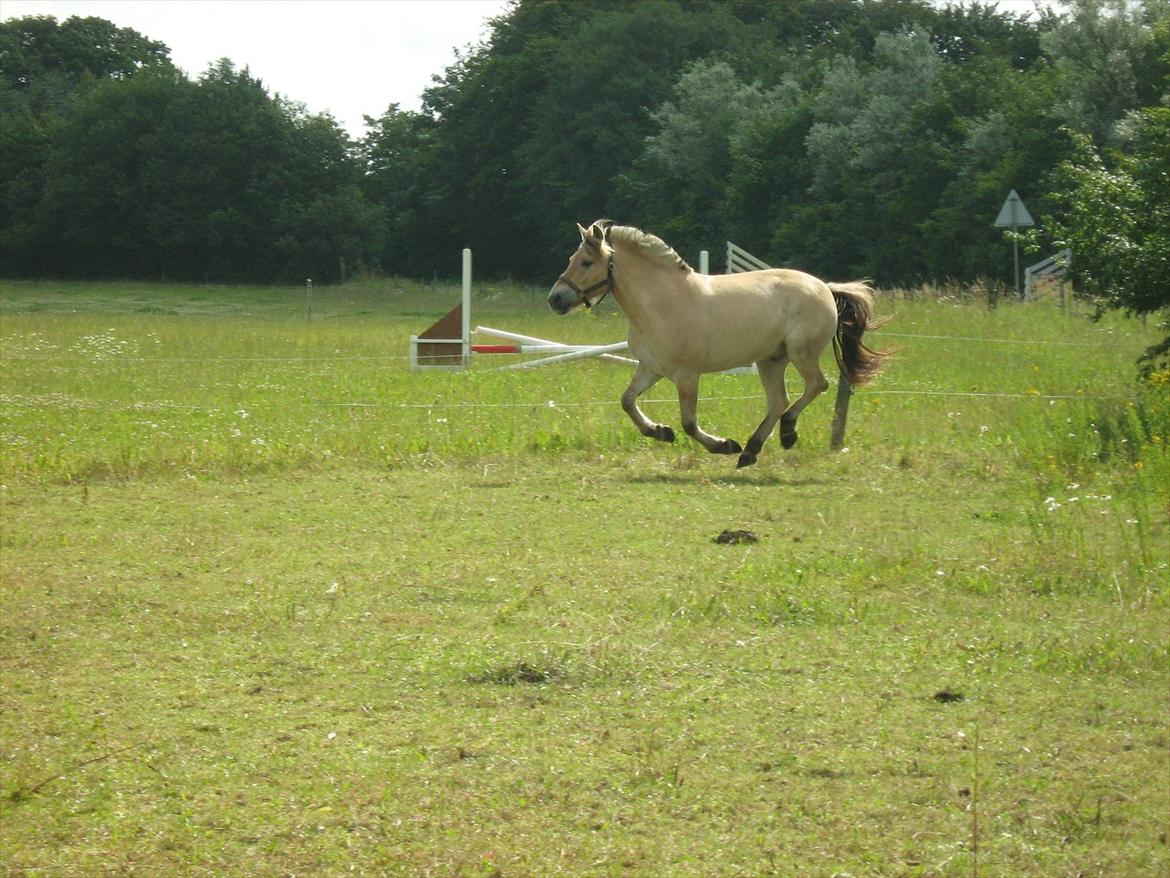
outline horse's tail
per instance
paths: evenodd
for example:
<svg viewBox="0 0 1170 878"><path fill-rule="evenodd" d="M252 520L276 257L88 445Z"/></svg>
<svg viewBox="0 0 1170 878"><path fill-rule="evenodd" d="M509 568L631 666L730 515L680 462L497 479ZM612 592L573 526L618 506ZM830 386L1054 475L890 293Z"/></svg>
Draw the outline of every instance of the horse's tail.
<svg viewBox="0 0 1170 878"><path fill-rule="evenodd" d="M873 317L874 304L873 289L867 281L848 283L833 283L827 284L836 303L838 314L837 328L834 339L834 351L839 366L851 385L856 386L868 382L880 371L886 360L892 356L893 351L875 351L863 343L862 337L865 330L876 330L887 321Z"/></svg>

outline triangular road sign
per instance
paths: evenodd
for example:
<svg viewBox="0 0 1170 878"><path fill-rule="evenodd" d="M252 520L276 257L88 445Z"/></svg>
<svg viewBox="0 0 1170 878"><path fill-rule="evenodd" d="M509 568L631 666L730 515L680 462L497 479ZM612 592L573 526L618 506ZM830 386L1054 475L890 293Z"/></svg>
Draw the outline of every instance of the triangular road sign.
<svg viewBox="0 0 1170 878"><path fill-rule="evenodd" d="M1035 223L1016 191L1012 189L1006 199L994 223L995 227L1008 227L1033 226Z"/></svg>

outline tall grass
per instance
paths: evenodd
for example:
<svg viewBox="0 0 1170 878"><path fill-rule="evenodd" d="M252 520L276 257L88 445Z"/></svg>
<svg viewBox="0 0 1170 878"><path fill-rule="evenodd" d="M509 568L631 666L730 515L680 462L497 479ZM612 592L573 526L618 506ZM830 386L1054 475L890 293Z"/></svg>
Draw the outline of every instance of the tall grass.
<svg viewBox="0 0 1170 878"><path fill-rule="evenodd" d="M315 291L311 320L304 290L5 283L1 288L0 651L0 857L14 874L757 875L1165 875L1168 485L1166 388L1137 383L1134 360L1151 339L1140 324L1004 302L992 313L977 298L923 293L880 302L896 319L874 343L902 348L886 373L854 396L845 453L828 452L829 397L807 409L795 449L768 444L755 467L740 471L681 437L673 447L641 439L616 404L629 370L599 361L515 373L492 369L515 358L477 358L467 373L409 372L406 340L459 298L454 286L385 283ZM625 332L620 315L553 317L536 289L480 287L474 321L569 341L613 341ZM743 439L762 417L762 391L752 374L707 376L699 416L711 429ZM665 382L649 394L653 416L676 423L678 406ZM721 528L751 528L758 544L715 545Z"/></svg>
<svg viewBox="0 0 1170 878"><path fill-rule="evenodd" d="M343 458L400 467L426 458L457 459L536 452L629 450L644 445L616 406L628 370L598 361L520 372L494 371L512 358L478 356L467 373L409 372L406 340L458 300L454 286L391 283L316 290L310 316L303 289L6 284L1 288L5 477L72 481L170 471L238 470L309 466ZM1024 455L1038 472L1074 477L1080 466L1120 453L1131 467L1164 453L1167 416L1156 392L1139 389L1133 361L1150 339L1139 325L1116 317L1098 324L1048 305L1003 305L995 312L954 298L886 299L881 304L896 318L876 343L897 346L901 352L878 382L854 398L848 441L854 452L895 453L911 464L952 452L971 466L994 467L1006 457ZM624 336L624 320L612 310L596 318L551 316L536 290L491 286L477 291L473 320L573 342L618 340ZM753 375L705 377L699 418L728 435L747 436L762 415L761 389ZM812 446L822 445L831 406L827 396L806 413L803 434ZM655 417L678 420L671 389L665 382L648 395ZM828 352L824 369L836 376Z"/></svg>

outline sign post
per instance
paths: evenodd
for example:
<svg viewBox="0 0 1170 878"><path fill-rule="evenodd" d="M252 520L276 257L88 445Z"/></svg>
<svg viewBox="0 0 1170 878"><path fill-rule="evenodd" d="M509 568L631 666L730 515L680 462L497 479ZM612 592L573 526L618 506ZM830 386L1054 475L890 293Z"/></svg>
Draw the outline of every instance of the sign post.
<svg viewBox="0 0 1170 878"><path fill-rule="evenodd" d="M1012 189L1006 199L994 223L994 227L1010 227L1013 233L1014 281L1016 295L1018 299L1021 293L1018 242L1018 227L1035 225L1034 221L1016 191Z"/></svg>

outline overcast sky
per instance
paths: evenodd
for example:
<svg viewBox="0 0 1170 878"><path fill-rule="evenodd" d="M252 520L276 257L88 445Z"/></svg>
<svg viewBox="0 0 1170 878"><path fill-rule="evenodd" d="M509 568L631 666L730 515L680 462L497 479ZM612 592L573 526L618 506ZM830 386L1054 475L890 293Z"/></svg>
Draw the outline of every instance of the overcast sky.
<svg viewBox="0 0 1170 878"><path fill-rule="evenodd" d="M61 21L74 15L100 17L169 46L173 63L194 78L223 56L261 80L269 91L305 104L311 112L330 112L355 138L364 133L363 115L378 116L393 102L408 110L418 110L422 91L455 60L455 50L477 44L487 36L487 20L505 12L508 0L2 0L0 14L3 19L49 14Z"/></svg>
<svg viewBox="0 0 1170 878"><path fill-rule="evenodd" d="M311 112L330 112L354 138L364 134L363 115L380 116L392 102L407 110L418 110L422 91L455 60L455 50L478 44L487 36L487 20L505 12L508 0L1 0L0 15L3 19L46 14L62 20L74 15L100 17L169 46L173 63L194 78L223 56L261 80L269 91L306 105ZM1027 12L1035 7L1033 0L998 0L1000 11Z"/></svg>

